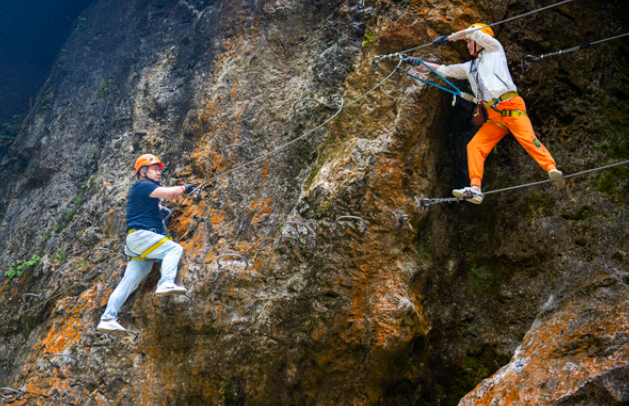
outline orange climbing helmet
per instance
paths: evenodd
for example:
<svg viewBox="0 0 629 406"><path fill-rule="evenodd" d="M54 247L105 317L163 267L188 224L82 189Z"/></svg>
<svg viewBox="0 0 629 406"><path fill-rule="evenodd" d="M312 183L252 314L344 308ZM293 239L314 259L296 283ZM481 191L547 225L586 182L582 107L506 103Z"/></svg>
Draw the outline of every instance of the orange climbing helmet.
<svg viewBox="0 0 629 406"><path fill-rule="evenodd" d="M158 157L152 154L144 154L136 159L134 166L135 174L137 175L139 171L142 167L147 166L158 164L160 170L164 167Z"/></svg>
<svg viewBox="0 0 629 406"><path fill-rule="evenodd" d="M481 27L486 27L478 30L480 31L490 35L490 36L494 37L494 33L492 29L488 25L481 23L475 23L468 27L468 29L473 29Z"/></svg>

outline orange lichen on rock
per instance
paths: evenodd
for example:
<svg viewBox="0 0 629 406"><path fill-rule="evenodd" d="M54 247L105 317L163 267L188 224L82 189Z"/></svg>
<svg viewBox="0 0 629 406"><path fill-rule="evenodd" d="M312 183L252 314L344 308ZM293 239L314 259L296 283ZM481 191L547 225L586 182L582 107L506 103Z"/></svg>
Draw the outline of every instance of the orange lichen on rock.
<svg viewBox="0 0 629 406"><path fill-rule="evenodd" d="M598 300L590 296L585 304L582 298L569 299L560 311L550 319L536 322L525 337L523 342L510 363L495 374L481 383L461 401L461 405L510 405L555 404L562 399L577 398L585 386L605 381L605 375L625 370L629 361L629 348L626 344L626 339L629 335L629 327L626 322L629 317L629 307L626 300ZM622 388L606 387L611 396L621 399L624 395L618 392ZM613 290L604 290L601 294L606 296L613 295ZM501 399L497 404L494 399ZM614 295L619 299L622 295Z"/></svg>

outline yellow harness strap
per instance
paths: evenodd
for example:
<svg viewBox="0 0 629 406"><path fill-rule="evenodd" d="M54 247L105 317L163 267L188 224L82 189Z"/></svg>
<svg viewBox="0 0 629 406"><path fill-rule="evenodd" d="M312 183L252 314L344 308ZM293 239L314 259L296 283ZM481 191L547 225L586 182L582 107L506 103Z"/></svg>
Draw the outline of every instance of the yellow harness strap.
<svg viewBox="0 0 629 406"><path fill-rule="evenodd" d="M509 131L509 129L504 125L493 120L489 120L488 118L487 122L495 125L502 128L503 129Z"/></svg>
<svg viewBox="0 0 629 406"><path fill-rule="evenodd" d="M140 256L140 258L144 259L148 255L155 250L165 243L171 240L169 237L164 237L155 244L143 252Z"/></svg>
<svg viewBox="0 0 629 406"><path fill-rule="evenodd" d="M150 247L141 254L140 257L131 257L130 256L129 261L137 260L149 262L147 261L154 261L151 259L146 259L147 254L148 255L155 250L168 241L171 241L171 238L167 237L164 237L155 244L154 245ZM128 230L128 234L130 234L136 231L138 231L134 229Z"/></svg>
<svg viewBox="0 0 629 406"><path fill-rule="evenodd" d="M502 102L515 97L519 96L518 92L513 91L515 92L508 92L502 95L483 104L483 107L486 109L491 108L489 107L495 106Z"/></svg>
<svg viewBox="0 0 629 406"><path fill-rule="evenodd" d="M525 111L517 110L501 110L501 115L504 117L509 117L507 116L516 117L524 116L528 117L528 115Z"/></svg>

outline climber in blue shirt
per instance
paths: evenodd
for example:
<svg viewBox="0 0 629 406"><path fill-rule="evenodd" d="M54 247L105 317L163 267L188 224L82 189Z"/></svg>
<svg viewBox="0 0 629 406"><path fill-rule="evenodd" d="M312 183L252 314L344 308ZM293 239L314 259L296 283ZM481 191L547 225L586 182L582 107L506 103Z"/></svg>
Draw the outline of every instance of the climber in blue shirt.
<svg viewBox="0 0 629 406"><path fill-rule="evenodd" d="M125 255L130 258L123 278L109 298L105 312L96 330L104 332L127 331L117 321L117 315L119 310L129 296L150 272L154 261L161 261L161 277L157 284L156 295L185 294L187 288L174 284L179 262L184 248L167 237L165 220L170 216L170 210L159 204L159 199L174 199L195 189L196 185L190 184L184 186L164 187L160 185L163 164L154 154L144 154L136 160L134 167L138 181L133 184L130 191L127 206L127 235L125 247Z"/></svg>

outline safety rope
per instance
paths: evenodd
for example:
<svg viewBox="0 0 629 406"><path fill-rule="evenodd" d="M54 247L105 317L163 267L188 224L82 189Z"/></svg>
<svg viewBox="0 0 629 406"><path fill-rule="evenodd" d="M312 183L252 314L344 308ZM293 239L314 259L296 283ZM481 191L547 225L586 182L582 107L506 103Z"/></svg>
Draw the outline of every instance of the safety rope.
<svg viewBox="0 0 629 406"><path fill-rule="evenodd" d="M477 103L478 101L474 96L468 93L463 92L444 77L437 72L428 65L422 60L418 58L414 58L438 76L450 86L455 90L448 89L426 80L416 76L410 73L406 70L398 66L397 70L401 71L403 74L429 85L445 91L453 95L453 107L456 103L456 96L460 97L463 99L473 103Z"/></svg>
<svg viewBox="0 0 629 406"><path fill-rule="evenodd" d="M469 31L469 33L487 28L487 27L491 27L511 21L543 11L552 8L574 1L575 0L565 0L528 12L493 23L485 26L480 26L476 28ZM404 50L393 54L385 55L379 55L374 58L374 64L384 59L388 59L420 49L427 47L433 44L432 41L425 44L415 47Z"/></svg>
<svg viewBox="0 0 629 406"><path fill-rule="evenodd" d="M465 198L447 197L449 198L423 198L419 200L422 207L425 207L433 204L455 202L459 202L462 200L468 200ZM494 194L503 192L509 190L528 187L542 184L552 182L552 179L545 180L519 185L483 192L484 195ZM565 179L613 167L628 164L629 160L623 161L603 166L574 173L572 174L564 175L563 178Z"/></svg>
<svg viewBox="0 0 629 406"><path fill-rule="evenodd" d="M413 48L397 53L389 55L381 55L375 58L379 60L397 57L399 61L395 69L374 87L356 99L346 105L340 96L337 96L341 99L338 105L338 110L328 119L319 125L300 136L250 161L216 175L192 191L197 194L203 189L222 176L241 170L257 163L272 155L276 154L287 147L308 136L324 126L330 122L340 114L342 110L358 102L378 88L395 74L398 70L406 53L432 44L431 42L421 46ZM513 17L488 25L490 27L510 21L573 1L575 0L563 0L563 1ZM484 28L480 27L469 32ZM455 96L461 96L460 91Z"/></svg>
<svg viewBox="0 0 629 406"><path fill-rule="evenodd" d="M535 61L552 56L569 53L587 48L593 45L613 40L624 37L629 35L629 32L623 34L580 45L557 51L537 56L531 55L526 55L522 61L523 69L527 70Z"/></svg>
<svg viewBox="0 0 629 406"><path fill-rule="evenodd" d="M450 86L454 89L454 90L443 87L431 82L418 77L410 73L404 69L400 67L396 68L400 71L404 73L403 74L408 76L414 79L447 92L455 96L459 96L463 92L445 78L430 67L426 64L420 58L415 58L421 63L446 82Z"/></svg>

